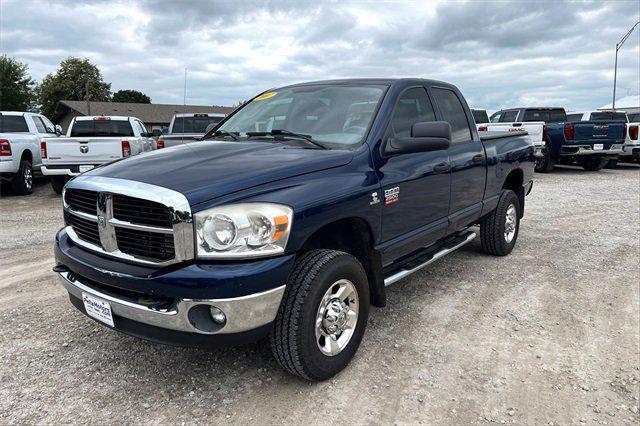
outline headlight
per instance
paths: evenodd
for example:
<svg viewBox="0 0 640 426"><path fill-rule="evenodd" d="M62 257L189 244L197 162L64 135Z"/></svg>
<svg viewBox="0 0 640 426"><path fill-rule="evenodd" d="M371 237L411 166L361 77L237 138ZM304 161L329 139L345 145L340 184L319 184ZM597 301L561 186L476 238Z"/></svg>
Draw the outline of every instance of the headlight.
<svg viewBox="0 0 640 426"><path fill-rule="evenodd" d="M267 203L242 203L217 207L202 211L195 214L195 223L197 239L197 257L212 259L260 257L284 253L290 231L293 211L289 206Z"/></svg>

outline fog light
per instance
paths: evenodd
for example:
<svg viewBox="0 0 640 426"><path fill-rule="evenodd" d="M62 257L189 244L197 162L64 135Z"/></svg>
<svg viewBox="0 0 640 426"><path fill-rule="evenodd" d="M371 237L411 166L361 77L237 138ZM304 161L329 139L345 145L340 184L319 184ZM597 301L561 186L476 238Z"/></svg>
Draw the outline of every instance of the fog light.
<svg viewBox="0 0 640 426"><path fill-rule="evenodd" d="M226 321L226 317L224 313L218 308L214 306L210 306L210 313L211 317L215 323L220 324L224 324Z"/></svg>

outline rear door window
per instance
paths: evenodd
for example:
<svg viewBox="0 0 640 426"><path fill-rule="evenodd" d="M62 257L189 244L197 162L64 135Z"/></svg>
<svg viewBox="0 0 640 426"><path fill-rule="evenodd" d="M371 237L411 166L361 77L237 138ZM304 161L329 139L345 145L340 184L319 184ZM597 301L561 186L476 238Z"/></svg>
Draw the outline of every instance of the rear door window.
<svg viewBox="0 0 640 426"><path fill-rule="evenodd" d="M216 124L220 122L223 117L217 117L213 116L211 117L204 115L205 116L182 117L176 117L173 124L172 133L204 133L208 125L212 123Z"/></svg>
<svg viewBox="0 0 640 426"><path fill-rule="evenodd" d="M515 122L517 118L518 112L518 110L514 110L512 111L506 111L502 113L500 117L498 122L502 123L506 123Z"/></svg>
<svg viewBox="0 0 640 426"><path fill-rule="evenodd" d="M47 133L45 126L43 122L40 117L36 116L32 116L34 123L38 132L39 133L43 133L41 134Z"/></svg>
<svg viewBox="0 0 640 426"><path fill-rule="evenodd" d="M594 112L590 114L590 120L597 121L610 121L627 122L627 117L626 113L622 112Z"/></svg>
<svg viewBox="0 0 640 426"><path fill-rule="evenodd" d="M29 132L29 129L25 119L23 116L9 115L4 115L0 114L0 133L14 133Z"/></svg>
<svg viewBox="0 0 640 426"><path fill-rule="evenodd" d="M432 106L425 89L421 87L415 87L406 90L400 97L395 107L392 119L392 125L395 136L400 137L410 137L413 124L421 122L435 121L435 114Z"/></svg>
<svg viewBox="0 0 640 426"><path fill-rule="evenodd" d="M444 120L450 123L451 127L451 131L452 143L460 143L472 140L471 132L464 107L456 94L450 89L432 88L434 99L443 116Z"/></svg>

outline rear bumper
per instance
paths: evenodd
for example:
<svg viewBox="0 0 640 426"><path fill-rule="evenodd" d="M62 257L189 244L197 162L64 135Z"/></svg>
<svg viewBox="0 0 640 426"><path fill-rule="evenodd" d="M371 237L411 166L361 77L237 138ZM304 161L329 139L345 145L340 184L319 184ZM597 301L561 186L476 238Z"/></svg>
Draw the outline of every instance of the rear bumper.
<svg viewBox="0 0 640 426"><path fill-rule="evenodd" d="M619 155L623 153L623 144L613 144L605 147L601 150L593 150L593 144L585 144L583 145L578 144L574 145L563 145L561 148L561 156L615 156Z"/></svg>
<svg viewBox="0 0 640 426"><path fill-rule="evenodd" d="M636 143L637 144L625 144L623 148L623 153L620 155L625 156L631 156L635 158L640 158L640 144Z"/></svg>
<svg viewBox="0 0 640 426"><path fill-rule="evenodd" d="M6 160L0 161L0 173L5 174L13 174L17 173L19 165L17 161L14 161L13 159L10 159Z"/></svg>
<svg viewBox="0 0 640 426"><path fill-rule="evenodd" d="M54 176L76 176L81 174L80 169L80 165L76 164L70 165L42 165L41 171L43 175ZM91 166L94 168L99 166L101 164L93 164L90 163L86 164L82 164L82 166Z"/></svg>

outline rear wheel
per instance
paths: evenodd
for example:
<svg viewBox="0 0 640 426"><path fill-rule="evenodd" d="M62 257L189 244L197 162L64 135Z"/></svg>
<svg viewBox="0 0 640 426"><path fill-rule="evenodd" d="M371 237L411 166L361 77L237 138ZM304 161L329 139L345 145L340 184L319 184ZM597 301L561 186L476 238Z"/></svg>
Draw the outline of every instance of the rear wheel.
<svg viewBox="0 0 640 426"><path fill-rule="evenodd" d="M535 162L535 171L539 173L546 173L550 172L554 169L555 163L551 157L549 146L547 145L543 151L542 156L536 157Z"/></svg>
<svg viewBox="0 0 640 426"><path fill-rule="evenodd" d="M613 159L615 160L609 160L606 164L604 168L609 169L614 169L616 168L618 163L618 159Z"/></svg>
<svg viewBox="0 0 640 426"><path fill-rule="evenodd" d="M519 231L519 224L521 215L520 208L521 210L520 202L515 192L508 190L503 190L496 209L483 219L480 224L481 244L484 251L489 254L497 256L503 256L508 255L512 251L517 239Z"/></svg>
<svg viewBox="0 0 640 426"><path fill-rule="evenodd" d="M589 171L598 171L605 167L609 161L608 159L604 158L591 158L587 159L579 160L579 164L583 167L584 170Z"/></svg>
<svg viewBox="0 0 640 426"><path fill-rule="evenodd" d="M276 359L285 370L308 380L325 380L336 374L346 367L353 357L359 346L365 331L369 310L369 288L366 274L360 262L352 256L343 252L322 249L309 251L297 261L286 288L270 337L272 350Z"/></svg>
<svg viewBox="0 0 640 426"><path fill-rule="evenodd" d="M62 192L64 185L68 182L69 178L65 176L62 177L58 176L53 176L55 177L51 177L51 184L52 188L56 194L62 194Z"/></svg>
<svg viewBox="0 0 640 426"><path fill-rule="evenodd" d="M23 159L20 163L18 171L12 182L12 185L14 193L22 195L28 195L33 192L34 174L31 162L29 160Z"/></svg>

